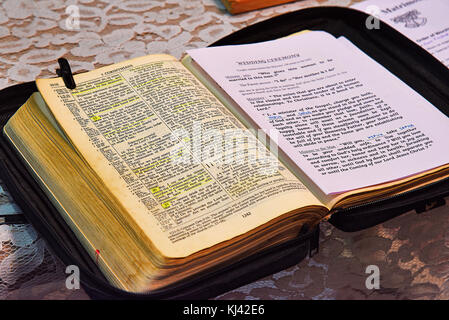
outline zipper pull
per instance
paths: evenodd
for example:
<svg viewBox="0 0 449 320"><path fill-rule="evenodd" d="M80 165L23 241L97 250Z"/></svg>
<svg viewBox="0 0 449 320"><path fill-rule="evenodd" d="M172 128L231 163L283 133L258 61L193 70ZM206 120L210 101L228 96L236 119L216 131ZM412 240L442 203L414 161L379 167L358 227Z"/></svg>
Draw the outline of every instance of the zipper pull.
<svg viewBox="0 0 449 320"><path fill-rule="evenodd" d="M28 223L26 219L23 214L10 214L6 215L0 215L0 225L7 224L23 224Z"/></svg>
<svg viewBox="0 0 449 320"><path fill-rule="evenodd" d="M419 214L426 212L438 207L443 206L447 203L446 202L444 198L433 198L435 199L430 199L422 202L418 204L415 208L416 213Z"/></svg>

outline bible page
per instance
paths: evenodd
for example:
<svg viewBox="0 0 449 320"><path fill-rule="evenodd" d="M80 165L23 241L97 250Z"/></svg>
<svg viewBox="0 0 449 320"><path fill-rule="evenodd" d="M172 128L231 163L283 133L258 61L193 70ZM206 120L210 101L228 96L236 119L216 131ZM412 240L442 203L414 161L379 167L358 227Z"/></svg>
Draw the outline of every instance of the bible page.
<svg viewBox="0 0 449 320"><path fill-rule="evenodd" d="M326 32L312 31L302 34L266 42L246 45L215 47L189 50L188 54L244 111L261 128L279 133L278 145L288 156L326 195L344 192L397 180L445 165L449 163L449 145L446 138L449 133L449 119L429 102L376 62L344 44Z"/></svg>

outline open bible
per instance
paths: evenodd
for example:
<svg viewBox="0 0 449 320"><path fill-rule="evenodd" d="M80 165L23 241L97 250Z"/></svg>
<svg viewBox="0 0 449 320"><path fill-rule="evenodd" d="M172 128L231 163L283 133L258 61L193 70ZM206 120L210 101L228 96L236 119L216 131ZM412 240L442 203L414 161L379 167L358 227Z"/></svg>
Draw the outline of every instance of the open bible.
<svg viewBox="0 0 449 320"><path fill-rule="evenodd" d="M235 262L268 248L295 238L305 225L312 226L329 217L333 211L384 199L431 184L449 176L449 119L421 96L344 38L337 39L325 32L311 31L264 43L190 50L181 61L164 54L141 57L74 76L77 87L72 90L66 88L62 79L36 79L38 89L7 123L4 133L55 206L112 284L127 291L146 292L158 289Z"/></svg>

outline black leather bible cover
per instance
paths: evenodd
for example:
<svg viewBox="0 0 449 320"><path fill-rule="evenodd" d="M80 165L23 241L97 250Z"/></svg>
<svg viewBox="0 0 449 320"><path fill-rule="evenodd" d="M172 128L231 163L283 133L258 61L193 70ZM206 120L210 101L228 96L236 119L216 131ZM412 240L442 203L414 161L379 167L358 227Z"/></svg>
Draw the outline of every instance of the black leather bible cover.
<svg viewBox="0 0 449 320"><path fill-rule="evenodd" d="M146 294L129 293L111 286L41 189L28 172L2 134L0 140L0 177L16 202L22 209L27 219L40 233L54 253L67 265L76 265L80 268L82 286L92 298L107 299L199 299L210 298L296 264L318 249L319 228L304 228L295 240L246 258L234 264L210 273L205 273L172 286ZM303 30L324 30L336 36L344 36L427 99L449 117L449 70L441 63L420 47L384 23L380 23L380 29L368 30L364 24L369 15L355 10L339 7L317 7L284 14L242 29L216 42L212 46L249 43L270 40L284 36ZM424 211L433 206L444 204L444 197L449 194L449 180L445 180L418 190L380 201L333 213L330 222L345 231L353 231L372 226L410 210ZM30 82L0 90L0 125L2 129L6 122L37 88L34 82Z"/></svg>

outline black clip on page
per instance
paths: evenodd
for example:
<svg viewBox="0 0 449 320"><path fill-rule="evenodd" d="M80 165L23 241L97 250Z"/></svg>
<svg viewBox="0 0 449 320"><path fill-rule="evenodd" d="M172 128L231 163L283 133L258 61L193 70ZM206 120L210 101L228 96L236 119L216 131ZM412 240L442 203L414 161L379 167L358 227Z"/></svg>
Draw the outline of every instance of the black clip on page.
<svg viewBox="0 0 449 320"><path fill-rule="evenodd" d="M75 89L76 87L76 83L75 83L71 69L67 59L63 58L59 58L58 61L60 67L61 68L56 70L57 76L62 77L65 85L68 89Z"/></svg>

